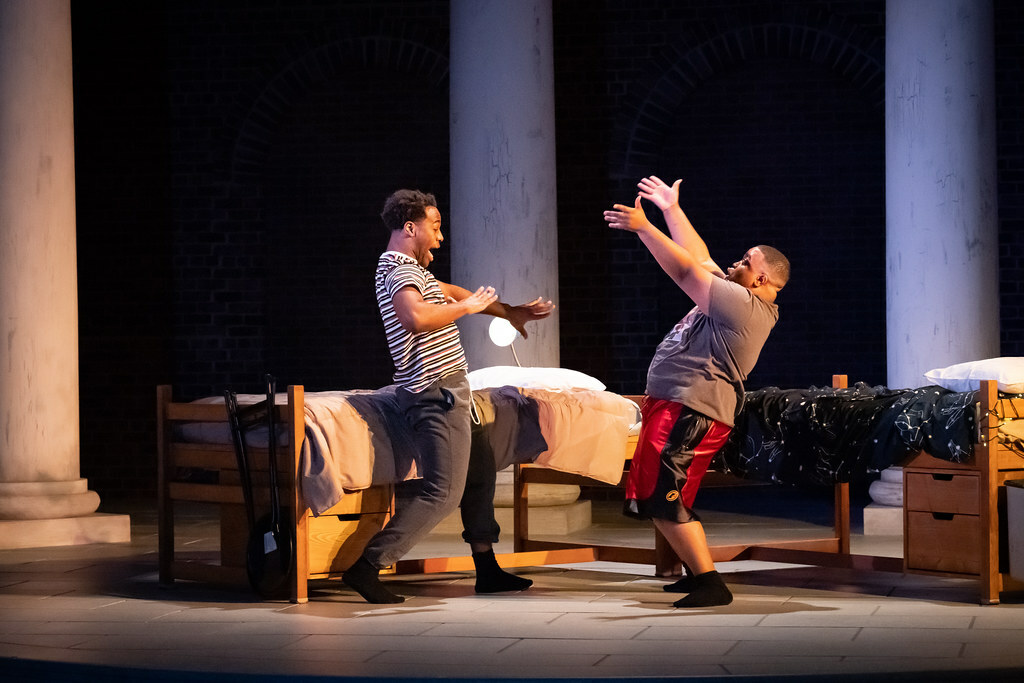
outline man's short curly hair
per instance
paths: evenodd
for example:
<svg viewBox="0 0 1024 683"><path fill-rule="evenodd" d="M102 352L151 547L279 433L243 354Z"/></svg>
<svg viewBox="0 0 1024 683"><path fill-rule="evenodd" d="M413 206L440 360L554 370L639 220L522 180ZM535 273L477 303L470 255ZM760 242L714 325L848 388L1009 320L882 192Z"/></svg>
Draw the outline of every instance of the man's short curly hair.
<svg viewBox="0 0 1024 683"><path fill-rule="evenodd" d="M422 192L418 190L401 189L392 193L386 200L380 216L386 228L391 232L401 229L407 221L416 221L426 216L426 208L437 205L437 201L433 194Z"/></svg>
<svg viewBox="0 0 1024 683"><path fill-rule="evenodd" d="M766 245L759 245L758 248L764 256L768 268L771 281L778 289L782 289L788 282L790 275L790 264L788 259L776 248Z"/></svg>

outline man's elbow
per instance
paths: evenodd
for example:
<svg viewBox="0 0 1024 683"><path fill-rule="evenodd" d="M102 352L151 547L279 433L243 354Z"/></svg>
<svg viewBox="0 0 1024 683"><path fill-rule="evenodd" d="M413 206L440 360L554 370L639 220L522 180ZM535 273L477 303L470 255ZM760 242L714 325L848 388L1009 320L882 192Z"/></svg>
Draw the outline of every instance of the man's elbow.
<svg viewBox="0 0 1024 683"><path fill-rule="evenodd" d="M422 321L414 317L404 316L399 316L398 320L402 327L407 333L414 334L420 334L426 331L428 331Z"/></svg>
<svg viewBox="0 0 1024 683"><path fill-rule="evenodd" d="M724 273L715 261L709 257L700 263L700 267L718 277L724 277Z"/></svg>

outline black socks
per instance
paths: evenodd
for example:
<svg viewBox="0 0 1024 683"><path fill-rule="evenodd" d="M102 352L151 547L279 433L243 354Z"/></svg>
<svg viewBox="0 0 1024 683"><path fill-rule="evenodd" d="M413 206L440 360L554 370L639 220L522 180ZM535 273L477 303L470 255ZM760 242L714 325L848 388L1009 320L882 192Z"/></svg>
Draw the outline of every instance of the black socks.
<svg viewBox="0 0 1024 683"><path fill-rule="evenodd" d="M368 603L377 604L395 604L404 602L405 597L391 593L379 579L379 569L370 564L364 557L360 557L350 568L343 573L342 578L343 582L360 594Z"/></svg>
<svg viewBox="0 0 1024 683"><path fill-rule="evenodd" d="M681 608L707 607L731 604L733 596L718 572L715 570L690 577L685 577L680 581L689 580L692 586L687 595L674 603L674 607Z"/></svg>
<svg viewBox="0 0 1024 683"><path fill-rule="evenodd" d="M674 583L662 587L669 592L684 592L689 594L672 604L678 608L687 608L721 606L731 604L733 596L718 572L713 570L699 575L687 574ZM493 550L472 553L476 572L475 592L482 594L525 590L533 584L532 580L506 572L497 563ZM379 579L379 570L362 557L341 575L343 582L362 596L370 604L396 604L404 602L405 598L390 591Z"/></svg>
<svg viewBox="0 0 1024 683"><path fill-rule="evenodd" d="M473 552L472 556L476 571L476 578L475 589L476 593L489 593L524 590L532 585L533 581L504 571L497 563L493 550L482 552Z"/></svg>
<svg viewBox="0 0 1024 683"><path fill-rule="evenodd" d="M490 593L525 590L533 584L532 580L517 576L504 571L497 563L493 550L472 554L476 571L475 592L480 593ZM379 570L362 557L341 575L343 582L362 596L370 604L396 604L404 602L405 597L392 593L379 579Z"/></svg>

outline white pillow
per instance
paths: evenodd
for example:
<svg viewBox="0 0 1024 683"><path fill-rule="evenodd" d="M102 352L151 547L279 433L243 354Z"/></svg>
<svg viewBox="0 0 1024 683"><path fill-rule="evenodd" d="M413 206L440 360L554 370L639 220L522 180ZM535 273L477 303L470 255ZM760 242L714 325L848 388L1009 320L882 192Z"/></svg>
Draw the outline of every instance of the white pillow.
<svg viewBox="0 0 1024 683"><path fill-rule="evenodd" d="M961 392L979 390L981 380L996 380L1000 391L1008 393L1024 393L1024 357L1001 357L968 362L928 371L924 376L930 382L952 391Z"/></svg>
<svg viewBox="0 0 1024 683"><path fill-rule="evenodd" d="M569 369L557 368L502 366L493 366L472 371L467 374L472 390L505 386L552 390L578 389L605 390L606 386L595 378L584 373Z"/></svg>

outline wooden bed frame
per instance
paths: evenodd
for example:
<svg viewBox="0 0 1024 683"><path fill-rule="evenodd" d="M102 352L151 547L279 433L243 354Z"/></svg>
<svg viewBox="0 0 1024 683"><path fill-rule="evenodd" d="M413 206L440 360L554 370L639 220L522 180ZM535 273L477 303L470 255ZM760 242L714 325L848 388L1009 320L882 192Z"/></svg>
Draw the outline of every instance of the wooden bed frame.
<svg viewBox="0 0 1024 683"><path fill-rule="evenodd" d="M716 562L755 560L809 564L824 566L853 567L895 571L902 571L902 560L894 558L851 555L850 550L850 509L849 486L846 482L834 486L834 515L832 535L808 539L711 546L712 559ZM671 576L681 574L681 563L661 534L654 530L654 548L582 545L531 539L529 533L526 500L529 483L575 483L581 485L601 485L594 480L529 465L517 465L515 478L514 539L516 552L544 550L571 547L579 549L582 554L580 561L602 561L653 564L657 576ZM835 374L832 385L839 389L847 386L847 376ZM624 484L626 475L625 471L620 485ZM643 397L629 397L638 400ZM745 482L736 478L737 483Z"/></svg>
<svg viewBox="0 0 1024 683"><path fill-rule="evenodd" d="M170 385L157 387L158 454L159 580L168 585L179 579L244 586L248 584L245 566L246 517L233 446L229 444L194 444L175 439L175 424L227 421L223 403L174 403ZM915 566L900 558L851 555L850 548L849 485L836 484L833 534L821 538L710 547L714 561L756 560L890 571L913 571L979 578L982 603L998 602L1000 590L1024 588L1000 570L998 497L1006 479L1024 475L1022 459L996 442L999 408L994 382L981 392L980 414L989 420L970 464L957 465L920 454L908 464L909 481L918 482L918 470L940 470L937 484L925 489L942 500L949 469L958 492L977 480L977 514L972 526L957 518L960 536L965 536L967 555L983 558L965 571L959 566ZM289 386L287 404L277 406L280 428L288 431L288 446L278 458L281 500L288 513L284 523L294 527L297 554L288 592L292 603L308 601L308 580L337 577L360 556L367 540L383 526L395 502L392 486L377 486L347 493L339 504L318 517L313 517L295 484L299 475L301 448L304 437L304 387ZM591 479L536 466L516 465L514 481L514 552L497 555L501 566L516 567L597 561L651 564L658 576L678 575L681 563L656 531L654 548L592 545L531 539L528 524L528 488L531 483L606 485ZM175 505L180 501L218 504L221 516L219 561L185 556L175 548ZM466 556L400 560L392 570L400 574L473 570L472 557ZM259 483L267 481L267 449L250 449L257 504L266 505L270 497ZM916 547L926 548L929 537L920 533L914 520L907 525L904 557L913 558ZM834 387L846 387L846 375L833 376ZM932 535L943 531L924 525ZM636 439L627 445L628 460ZM1018 412L1024 412L1024 400L1019 400Z"/></svg>
<svg viewBox="0 0 1024 683"><path fill-rule="evenodd" d="M753 560L969 578L977 579L980 604L998 604L1001 592L1021 593L1024 583L1008 574L1005 481L1024 477L1024 458L999 442L997 435L1002 416L1024 416L1024 398L1000 397L995 381L982 381L978 397L974 451L971 460L960 465L919 452L901 464L904 469L904 558L850 554L849 484L835 484L833 535L796 541L710 546L714 562ZM526 492L529 483L575 483L593 486L599 482L538 467L520 465L516 467L515 551L529 551L574 547L585 553L580 561L593 560L654 564L657 576L679 575L681 569L678 558L655 530L655 549L575 545L529 538ZM833 388L847 388L847 375L833 375Z"/></svg>
<svg viewBox="0 0 1024 683"><path fill-rule="evenodd" d="M239 586L248 585L245 560L248 535L247 520L234 447L229 443L219 444L195 443L176 438L175 425L190 423L227 423L227 412L223 403L174 402L170 385L157 386L159 581L167 586L180 579ZM276 406L279 429L288 431L288 448L278 450L278 481L282 506L288 511L283 523L293 527L295 538L295 569L289 581L289 599L300 604L308 600L308 580L338 577L359 557L368 539L384 525L394 506L394 488L388 484L346 493L338 504L314 518L295 483L299 478L304 430L304 387L288 386L287 404ZM175 546L175 503L208 503L217 505L220 512L220 550L218 558L189 557ZM505 568L586 561L593 556L583 549L567 548L497 554L498 560ZM473 570L472 555L400 560L390 571L399 575ZM256 506L266 508L269 502L268 482L269 458L266 448L249 448Z"/></svg>

